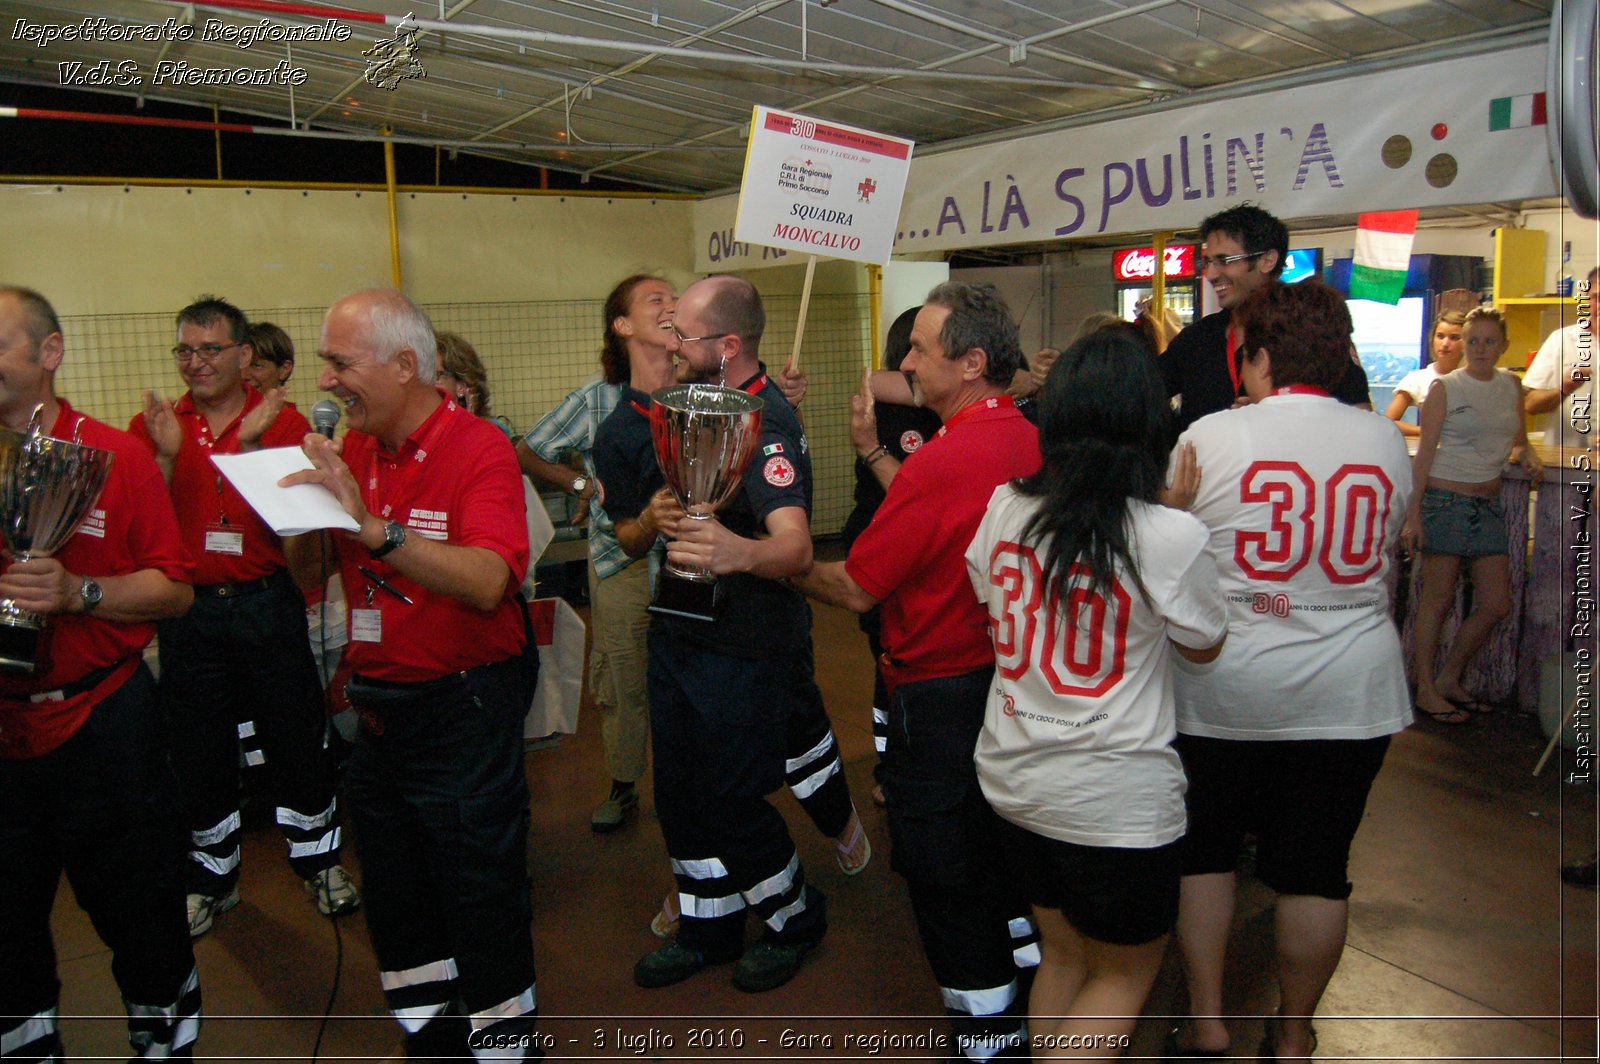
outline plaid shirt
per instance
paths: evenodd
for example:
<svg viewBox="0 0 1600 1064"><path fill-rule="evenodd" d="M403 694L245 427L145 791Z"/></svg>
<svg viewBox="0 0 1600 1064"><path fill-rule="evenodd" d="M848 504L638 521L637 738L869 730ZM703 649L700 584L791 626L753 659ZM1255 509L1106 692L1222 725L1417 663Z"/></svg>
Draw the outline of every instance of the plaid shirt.
<svg viewBox="0 0 1600 1064"><path fill-rule="evenodd" d="M574 449L581 452L586 472L592 481L595 477L592 449L599 426L618 404L624 388L597 378L568 394L556 408L542 418L523 438L531 451L544 461L557 462L565 452ZM599 577L603 579L623 569L634 560L627 557L616 538L614 522L595 498L590 500L590 529L588 541L591 560Z"/></svg>

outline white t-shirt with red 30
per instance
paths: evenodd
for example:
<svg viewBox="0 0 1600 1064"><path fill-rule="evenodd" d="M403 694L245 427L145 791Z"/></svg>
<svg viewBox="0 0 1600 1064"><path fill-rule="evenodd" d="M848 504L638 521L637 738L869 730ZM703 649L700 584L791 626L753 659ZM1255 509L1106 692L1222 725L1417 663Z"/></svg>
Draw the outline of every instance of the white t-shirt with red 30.
<svg viewBox="0 0 1600 1064"><path fill-rule="evenodd" d="M1396 544L1412 493L1411 465L1401 434L1390 420L1317 394L1276 394L1252 405L1211 415L1195 423L1179 440L1192 442L1204 476L1191 512L1207 525L1230 615L1229 638L1218 659L1204 666L1178 661L1178 730L1184 734L1234 740L1367 739L1401 731L1413 721L1399 638L1389 609Z"/></svg>
<svg viewBox="0 0 1600 1064"><path fill-rule="evenodd" d="M1133 580L1120 568L1107 594L1080 584L1069 593L1065 609L1046 599L1042 570L1047 553L1046 545L1021 542L1023 529L1040 504L1007 484L998 487L966 556L972 585L988 610L996 652L996 674L975 756L980 784L992 807L1004 818L1038 834L1080 845L1147 848L1174 841L1185 832L1185 774L1170 744L1175 734L1171 660L1177 656L1168 639L1198 649L1216 645L1226 630L1227 617L1204 527L1187 513L1138 501L1129 505L1130 548L1151 601L1146 603Z"/></svg>

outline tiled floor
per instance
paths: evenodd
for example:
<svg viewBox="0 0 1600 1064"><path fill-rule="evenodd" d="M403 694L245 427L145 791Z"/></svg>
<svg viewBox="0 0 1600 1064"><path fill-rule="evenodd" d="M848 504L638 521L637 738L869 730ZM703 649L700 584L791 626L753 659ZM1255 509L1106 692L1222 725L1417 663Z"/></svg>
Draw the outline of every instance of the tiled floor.
<svg viewBox="0 0 1600 1064"><path fill-rule="evenodd" d="M1594 788L1563 787L1553 766L1537 781L1529 773L1544 744L1532 719L1499 713L1458 729L1425 723L1396 738L1354 850L1350 942L1318 1017L1322 1059L1372 1060L1595 1059L1597 894L1558 882L1558 860L1594 845ZM898 878L889 868L886 821L871 803L868 652L851 616L819 607L816 628L820 680L877 855L864 875L847 879L833 863L832 851L786 795L780 798L812 880L830 895L830 935L791 985L754 997L731 988L726 968L711 969L676 987L644 992L630 982L632 962L658 943L646 926L670 880L648 796L641 817L613 836L594 836L587 818L606 787L597 730L586 709L578 734L526 758L533 810L532 864L542 1030L553 1040L552 1056L670 1061L708 1059L939 1059L949 1053L921 1048L947 1031ZM261 822L246 833L242 904L197 943L206 1013L199 1049L210 1060L309 1060L321 1031L320 1060L381 1060L398 1053L398 1030L384 1013L363 918L357 914L334 925L319 916L283 860L281 839ZM63 1033L74 1060L126 1058L125 1028L107 954L63 884L55 918L62 982ZM1270 912L1264 890L1246 878L1230 961L1230 1029L1241 1056L1254 1056L1270 997ZM1168 1014L1181 1011L1177 962L1169 956L1128 1057L1157 1057Z"/></svg>

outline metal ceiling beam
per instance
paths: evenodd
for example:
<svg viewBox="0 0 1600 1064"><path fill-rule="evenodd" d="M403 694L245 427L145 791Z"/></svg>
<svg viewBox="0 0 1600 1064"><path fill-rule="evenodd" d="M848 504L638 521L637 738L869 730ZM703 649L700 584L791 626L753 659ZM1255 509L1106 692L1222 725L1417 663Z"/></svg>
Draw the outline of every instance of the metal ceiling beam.
<svg viewBox="0 0 1600 1064"><path fill-rule="evenodd" d="M1489 53L1502 49L1547 42L1548 22L1539 21L1472 33L1445 43L1395 49L1345 62L1333 62L1293 72L1231 82L1192 92L1182 99L1163 99L1052 120L1021 129L1004 130L955 139L919 152L919 157L1015 139L1019 137L1070 129L1140 115L1158 113L1183 107L1323 83L1328 81L1388 70L1401 63L1422 63Z"/></svg>
<svg viewBox="0 0 1600 1064"><path fill-rule="evenodd" d="M1039 76L966 73L916 67L911 68L788 59L611 40L510 27L495 27L478 24L452 24L448 28L452 32L491 38L605 51L646 54L652 58L665 57L696 60L739 66L746 65L782 70L796 70L815 75L844 74L913 79L1031 86L1042 88L1079 88L1100 89L1115 88L1104 84L1074 82ZM440 32L447 28L434 20L412 19L419 29Z"/></svg>
<svg viewBox="0 0 1600 1064"><path fill-rule="evenodd" d="M789 0L765 0L746 11L740 12L705 30L683 36L680 40L689 41L700 40L715 33L719 33L793 1ZM475 134L475 138L488 136L533 117L559 104L566 105L568 95L564 92L560 99L551 99L510 119ZM638 58L603 74L595 76L584 84L583 88L591 88L641 68L657 58L660 53L653 53Z"/></svg>
<svg viewBox="0 0 1600 1064"><path fill-rule="evenodd" d="M1181 91L1183 86L1162 79L1131 74L1125 70L1084 57L1035 46L1064 35L1090 29L1109 22L1143 14L1172 5L1181 0L1157 0L1120 11L1112 12L1027 38L1008 37L952 19L904 0L871 0L876 4L1008 49L1014 54L1019 48L1024 55L1031 48L1046 58L1108 73L1134 83L1133 87L1146 90Z"/></svg>
<svg viewBox="0 0 1600 1064"><path fill-rule="evenodd" d="M1058 28L1026 39L1031 43L1055 38L1132 16L1142 15L1169 6L1178 0L1151 0L1140 5ZM853 86L806 101L799 106L817 106L849 97L879 87L890 78ZM923 65L925 69L933 69L985 55L997 50L1002 45L990 43L959 53L952 54ZM586 178L607 170L637 162L649 157L649 153L643 153L600 165L584 172ZM742 131L743 124L728 126L678 142L684 144L696 144L712 137L721 136Z"/></svg>
<svg viewBox="0 0 1600 1064"><path fill-rule="evenodd" d="M310 128L310 123L327 110L339 104L341 99L365 82L365 73L348 83L329 99L309 114L304 121L306 130ZM443 19L448 20L461 11L471 6L477 0L460 0L455 5L443 14ZM223 9L235 13L230 9Z"/></svg>

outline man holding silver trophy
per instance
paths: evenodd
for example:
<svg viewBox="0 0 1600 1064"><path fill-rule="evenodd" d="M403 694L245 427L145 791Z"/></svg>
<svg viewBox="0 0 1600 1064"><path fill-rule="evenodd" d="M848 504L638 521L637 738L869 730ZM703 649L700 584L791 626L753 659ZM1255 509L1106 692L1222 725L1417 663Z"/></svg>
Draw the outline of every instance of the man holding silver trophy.
<svg viewBox="0 0 1600 1064"><path fill-rule="evenodd" d="M65 356L61 325L48 300L27 288L0 286L0 519L9 559L0 584L7 620L42 614L36 656L0 667L0 941L8 952L0 971L0 1048L7 1057L58 1059L64 1054L56 1023L59 989L49 918L62 871L113 956L113 972L129 1015L130 1043L138 1057L190 1058L200 1022L200 990L187 928L181 872L183 842L172 773L166 763L152 677L141 659L157 620L182 615L192 603L191 568L157 464L132 437L82 415L54 394L53 379ZM97 465L105 473L85 481L82 470Z"/></svg>
<svg viewBox="0 0 1600 1064"><path fill-rule="evenodd" d="M790 721L821 705L811 673L810 612L803 598L779 581L810 568L811 468L803 429L758 357L766 316L757 290L742 279L720 275L691 285L680 297L673 326L679 345L680 377L702 394L656 393L674 407L702 409L716 416L684 418L671 430L666 403L647 407L637 392L602 427L595 454L603 504L616 520L619 541L630 554L646 554L661 533L669 537L668 565L714 574L718 591L671 613L657 613L650 629L649 678L657 808L683 911L677 938L638 961L633 976L640 987L663 987L687 979L707 965L735 961L733 984L750 993L774 988L790 980L826 930L825 897L808 883L783 817L764 797L784 783ZM687 490L690 513L665 489L656 456L673 465L679 491ZM761 940L743 950L744 910L751 909L764 924ZM637 445L653 423L656 443L653 454ZM709 516L718 500L732 495L720 517ZM635 443L631 447L610 438L620 432ZM697 461L716 467L702 477ZM705 389L705 380L730 387ZM740 451L754 457L741 467Z"/></svg>

